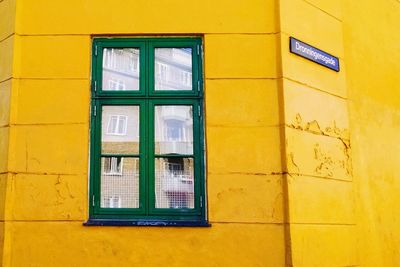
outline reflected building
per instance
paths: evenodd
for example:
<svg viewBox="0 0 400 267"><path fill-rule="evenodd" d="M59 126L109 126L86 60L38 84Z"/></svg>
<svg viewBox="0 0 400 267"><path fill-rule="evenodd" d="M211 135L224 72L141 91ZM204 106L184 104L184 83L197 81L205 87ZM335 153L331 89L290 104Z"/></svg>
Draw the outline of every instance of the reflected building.
<svg viewBox="0 0 400 267"><path fill-rule="evenodd" d="M193 151L193 108L189 105L156 105L154 111L154 152L156 156L155 161L154 185L155 203L155 208L194 208L194 172ZM128 105L120 106L103 106L102 113L102 141L101 176L101 208L139 208L139 171L140 113L139 106ZM191 49L181 48L156 48L155 53L154 78L155 90L192 90L192 69ZM134 48L122 49L107 48L103 50L103 90L139 90L139 50Z"/></svg>
<svg viewBox="0 0 400 267"><path fill-rule="evenodd" d="M155 59L154 72L155 90L192 90L192 61L191 54L192 52L190 48L156 48L154 53ZM139 58L140 54L140 50L135 48L105 48L103 51L103 57L102 86L103 90L115 91L128 90L139 90L140 64Z"/></svg>
<svg viewBox="0 0 400 267"><path fill-rule="evenodd" d="M192 52L190 48L155 48L155 66L154 70L155 74L155 86L156 90L192 90L192 67L191 52Z"/></svg>
<svg viewBox="0 0 400 267"><path fill-rule="evenodd" d="M156 202L156 208L194 208L193 198L194 182L194 163L192 158L187 156L193 155L193 110L191 106L171 106L155 106L155 154L165 156L155 159L155 180ZM168 155L183 155L178 157L168 157Z"/></svg>
<svg viewBox="0 0 400 267"><path fill-rule="evenodd" d="M139 90L139 49L131 48L115 49L117 48L107 48L103 50L103 57L102 86L103 90L110 90L114 91L125 90Z"/></svg>
<svg viewBox="0 0 400 267"><path fill-rule="evenodd" d="M103 156L101 158L101 207L106 208L139 208L139 157L134 157L120 156L123 155L134 155L139 153L139 106L103 106L102 111L102 121L101 152Z"/></svg>

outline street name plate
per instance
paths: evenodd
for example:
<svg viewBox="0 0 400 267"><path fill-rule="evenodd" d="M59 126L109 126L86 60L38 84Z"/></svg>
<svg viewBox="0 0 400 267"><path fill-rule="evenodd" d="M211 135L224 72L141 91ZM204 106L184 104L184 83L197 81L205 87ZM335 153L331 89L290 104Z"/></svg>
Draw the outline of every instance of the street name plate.
<svg viewBox="0 0 400 267"><path fill-rule="evenodd" d="M337 71L335 72L339 72L340 69L339 64L339 60L337 57L330 55L330 54L305 43L292 37L290 37L290 52L305 58L328 68Z"/></svg>

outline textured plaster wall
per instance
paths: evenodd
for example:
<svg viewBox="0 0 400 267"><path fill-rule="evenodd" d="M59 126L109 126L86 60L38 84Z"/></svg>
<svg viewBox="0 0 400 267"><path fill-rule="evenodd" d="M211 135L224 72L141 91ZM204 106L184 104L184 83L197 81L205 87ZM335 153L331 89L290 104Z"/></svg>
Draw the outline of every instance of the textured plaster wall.
<svg viewBox="0 0 400 267"><path fill-rule="evenodd" d="M353 172L356 192L357 208L358 250L361 266L400 266L400 212L399 208L400 198L400 178L399 174L400 156L399 134L400 130L400 37L398 33L400 26L400 1L385 1L363 1L363 4L353 1L343 1L343 15L345 54L347 61L347 82L349 101L350 125L350 133L352 144Z"/></svg>
<svg viewBox="0 0 400 267"><path fill-rule="evenodd" d="M284 124L282 128L285 143L286 193L288 201L286 206L288 222L287 246L291 248L287 252L287 261L294 266L353 266L358 264L356 245L356 236L352 171L351 146L347 104L348 100L346 84L346 59L344 58L341 1L324 1L280 0L280 9L282 72L282 102L284 117ZM289 52L289 36L306 42L340 58L341 71L337 73Z"/></svg>
<svg viewBox="0 0 400 267"><path fill-rule="evenodd" d="M15 37L14 33L15 29L15 1L11 0L4 0L0 2L0 262L3 262L3 253L5 245L8 241L6 234L8 227L5 217L7 206L7 187L9 183L8 162L9 149L10 131L10 120L11 114L10 109L10 105L12 93L12 89L15 83L13 76L14 59L13 54L15 43Z"/></svg>
<svg viewBox="0 0 400 267"><path fill-rule="evenodd" d="M70 1L18 0L16 10L15 59L15 95L12 100L13 120L10 131L10 154L8 158L10 185L7 192L8 210L6 218L9 238L3 261L4 266L161 266L281 266L285 266L284 227L280 126L278 96L279 86L277 4L274 0L204 1L144 1L84 1L76 0ZM90 87L90 59L91 36L96 35L106 36L114 34L146 36L155 34L182 35L198 34L204 36L205 88L207 159L207 188L211 228L115 227L85 227L81 224L89 217L87 205Z"/></svg>
<svg viewBox="0 0 400 267"><path fill-rule="evenodd" d="M396 173L399 163L397 139L400 119L398 90L400 69L398 44L399 2L394 0L357 2L321 0L155 1L91 1L64 1L2 0L0 4L0 244L3 266L136 266L185 265L202 266L398 266L400 261L398 194L400 187ZM87 200L91 38L95 35L104 36L113 35L158 35L198 34L204 36L205 90L207 153L207 190L211 228L89 227L81 226L88 216ZM288 52L290 35L341 58L341 71L337 73Z"/></svg>

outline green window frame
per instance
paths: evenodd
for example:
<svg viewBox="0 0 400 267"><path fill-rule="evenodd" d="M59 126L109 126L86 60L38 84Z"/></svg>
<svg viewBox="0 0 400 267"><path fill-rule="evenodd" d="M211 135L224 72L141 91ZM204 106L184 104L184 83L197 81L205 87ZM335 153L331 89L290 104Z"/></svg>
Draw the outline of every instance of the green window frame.
<svg viewBox="0 0 400 267"><path fill-rule="evenodd" d="M90 166L89 219L84 225L134 225L208 226L206 211L204 128L203 103L202 37L182 37L172 38L168 37L152 38L122 38L93 38L92 51L91 110L90 143ZM185 108L191 112L191 135L193 136L191 153L156 153L155 128L155 111L157 107L174 109ZM156 167L156 161L162 163L175 161L189 163L193 179L185 182L191 184L193 190L190 200L191 206L161 207L156 208ZM108 160L108 172L121 175L121 166L128 158L135 162L138 166L138 180L137 191L139 195L136 207L103 207L101 183L102 169L102 161ZM115 133L126 131L127 126L117 129L121 123L128 120L123 116L115 116L112 126L105 126L102 122L102 112L110 106L123 107L136 107L138 112L137 121L139 126L137 152L124 152L108 154L102 150L102 128L114 129ZM170 50L183 50L191 52L191 72L184 73L179 76L192 89L178 90L156 90L156 80L155 76L156 60L155 51L159 48L166 48ZM109 84L121 86L122 90L108 90L106 82L103 86L104 60L113 60L104 58L109 51L115 49L122 52L122 49L132 49L138 52L137 64L130 64L139 71L137 87L133 90L127 90L120 80ZM170 135L182 134L178 130L171 128ZM175 168L172 163L167 166Z"/></svg>

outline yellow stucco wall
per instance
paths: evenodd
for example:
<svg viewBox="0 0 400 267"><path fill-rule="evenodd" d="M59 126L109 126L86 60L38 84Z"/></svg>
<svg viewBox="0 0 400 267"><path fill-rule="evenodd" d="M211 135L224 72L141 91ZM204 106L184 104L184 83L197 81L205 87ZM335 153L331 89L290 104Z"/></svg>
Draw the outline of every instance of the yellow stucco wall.
<svg viewBox="0 0 400 267"><path fill-rule="evenodd" d="M4 245L7 241L5 234L9 226L5 222L6 205L8 180L8 159L9 151L10 129L10 108L12 87L14 84L14 78L13 80L12 75L14 64L14 42L16 3L14 0L7 0L0 2L0 262L3 262L3 258Z"/></svg>
<svg viewBox="0 0 400 267"><path fill-rule="evenodd" d="M364 1L362 5L353 1L345 1L343 6L345 49L345 54L347 61L347 80L352 147L353 167L357 205L358 242L360 265L365 266L400 266L400 260L400 181L398 171L400 164L400 148L398 140L400 129L400 36L397 32L400 27L400 1L394 1Z"/></svg>
<svg viewBox="0 0 400 267"><path fill-rule="evenodd" d="M275 1L256 0L224 1L92 1L44 1L18 0L16 7L14 46L13 94L11 101L10 153L8 157L8 173L7 202L5 219L7 226L3 266L156 266L164 265L177 266L285 266L285 256L279 105L277 7ZM93 35L109 36L113 34L144 36L157 34L190 35L196 34L204 37L205 63L205 93L207 149L207 175L210 228L114 227L86 227L81 224L88 218L88 169L91 39Z"/></svg>
<svg viewBox="0 0 400 267"><path fill-rule="evenodd" d="M287 210L289 227L290 261L294 266L354 266L358 264L355 245L356 237L353 198L353 182L351 172L350 141L347 102L346 73L346 60L344 56L341 5L340 1L322 1L280 0L280 6L282 81L282 103L284 114L284 126L282 130L285 140L285 160L287 187ZM341 71L336 72L290 53L288 44L290 35L340 58Z"/></svg>
<svg viewBox="0 0 400 267"><path fill-rule="evenodd" d="M400 1L394 0L357 2L348 0L286 0L186 1L112 0L88 1L2 0L0 4L0 252L2 266L273 266L400 266L400 247L398 199L399 183L396 173L399 159L397 146L400 70L399 34L395 34L400 25ZM88 152L89 144L91 37L113 36L198 35L204 38L204 55L208 214L212 228L122 227L86 227L81 224L88 218ZM289 36L300 39L340 58L341 72L336 72L289 53Z"/></svg>

